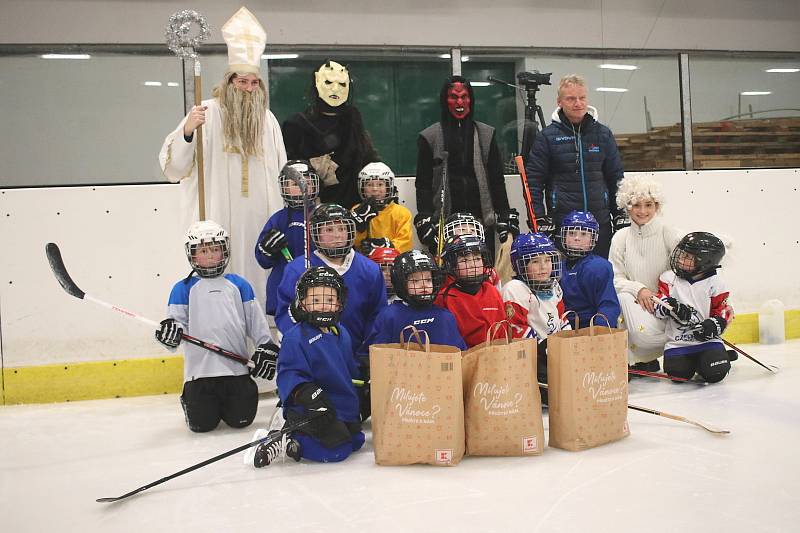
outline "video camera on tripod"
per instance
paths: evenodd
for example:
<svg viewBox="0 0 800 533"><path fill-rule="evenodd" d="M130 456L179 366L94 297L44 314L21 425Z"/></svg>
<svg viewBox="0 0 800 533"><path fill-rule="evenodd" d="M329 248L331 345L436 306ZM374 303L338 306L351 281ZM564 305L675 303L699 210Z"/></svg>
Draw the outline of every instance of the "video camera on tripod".
<svg viewBox="0 0 800 533"><path fill-rule="evenodd" d="M539 85L552 85L550 80L552 73L540 73L537 69L532 72L523 71L516 75L519 84L524 86L526 90L530 90L535 86L537 91Z"/></svg>

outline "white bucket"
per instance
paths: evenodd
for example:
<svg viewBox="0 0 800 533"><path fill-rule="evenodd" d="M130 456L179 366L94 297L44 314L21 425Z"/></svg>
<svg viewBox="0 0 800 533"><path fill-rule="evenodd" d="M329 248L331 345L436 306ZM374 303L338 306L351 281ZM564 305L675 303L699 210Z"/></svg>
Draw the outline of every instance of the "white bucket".
<svg viewBox="0 0 800 533"><path fill-rule="evenodd" d="M784 304L780 300L774 299L766 302L762 305L759 311L759 335L761 344L779 344L785 342Z"/></svg>

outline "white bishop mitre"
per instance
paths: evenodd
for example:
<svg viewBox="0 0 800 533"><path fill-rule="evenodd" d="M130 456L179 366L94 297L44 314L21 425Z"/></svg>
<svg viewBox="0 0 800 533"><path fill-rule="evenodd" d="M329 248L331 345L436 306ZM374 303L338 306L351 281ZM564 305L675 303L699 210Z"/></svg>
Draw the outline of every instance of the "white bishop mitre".
<svg viewBox="0 0 800 533"><path fill-rule="evenodd" d="M266 32L253 14L245 7L241 7L222 27L222 34L228 49L228 71L259 74L261 57L266 45Z"/></svg>

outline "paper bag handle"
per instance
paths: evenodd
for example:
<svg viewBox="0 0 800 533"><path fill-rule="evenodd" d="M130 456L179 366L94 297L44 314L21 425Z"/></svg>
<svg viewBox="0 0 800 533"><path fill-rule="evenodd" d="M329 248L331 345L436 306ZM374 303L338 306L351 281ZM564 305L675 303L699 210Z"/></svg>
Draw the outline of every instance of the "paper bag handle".
<svg viewBox="0 0 800 533"><path fill-rule="evenodd" d="M573 310L567 310L561 315L561 319L562 323L567 321L566 317L570 314L574 314L575 316L575 330L581 329L580 328L580 318L577 312Z"/></svg>
<svg viewBox="0 0 800 533"><path fill-rule="evenodd" d="M425 330L418 330L414 325L408 325L401 330L400 335L400 345L405 344L406 350L408 350L408 346L411 342L412 338L416 341L420 348L426 352L430 352L430 341L428 332ZM407 330L411 330L407 341L404 337L404 334ZM424 332L425 338L425 343L423 344L420 334Z"/></svg>
<svg viewBox="0 0 800 533"><path fill-rule="evenodd" d="M495 340L495 336L500 326L504 326L503 330L505 334L506 344L510 344L512 342L511 337L511 329L510 324L507 320L503 320L494 323L488 328L486 336L486 343L489 344Z"/></svg>
<svg viewBox="0 0 800 533"><path fill-rule="evenodd" d="M596 313L591 317L590 322L590 330L589 335L594 337L594 333L595 323L594 325L595 318L599 316L605 319L607 326L606 326L610 333L611 329L610 322L606 315L602 313ZM602 327L601 325L597 327Z"/></svg>

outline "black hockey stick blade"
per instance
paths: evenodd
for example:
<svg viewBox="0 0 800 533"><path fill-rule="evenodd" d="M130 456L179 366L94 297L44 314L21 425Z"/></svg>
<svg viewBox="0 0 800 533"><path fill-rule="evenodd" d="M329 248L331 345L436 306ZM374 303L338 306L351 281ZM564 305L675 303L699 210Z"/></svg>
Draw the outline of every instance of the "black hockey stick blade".
<svg viewBox="0 0 800 533"><path fill-rule="evenodd" d="M65 268L59 247L54 243L47 243L45 249L47 258L54 275L64 290L69 294L80 299L84 299L85 293L74 282Z"/></svg>
<svg viewBox="0 0 800 533"><path fill-rule="evenodd" d="M136 489L121 496L98 498L95 502L104 503L113 503L127 498L170 480L208 465L262 443L267 443L275 441L279 439L284 435L292 432L308 424L317 418L324 415L327 409L321 408L308 417L293 424L288 424L278 433L248 443L228 451L158 480Z"/></svg>

